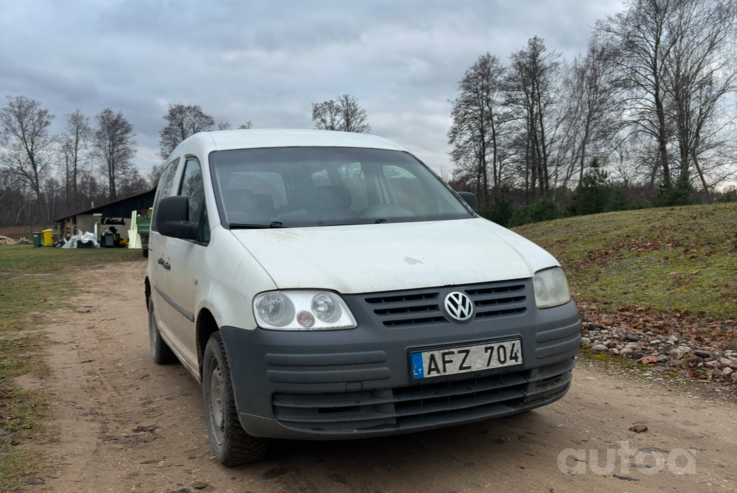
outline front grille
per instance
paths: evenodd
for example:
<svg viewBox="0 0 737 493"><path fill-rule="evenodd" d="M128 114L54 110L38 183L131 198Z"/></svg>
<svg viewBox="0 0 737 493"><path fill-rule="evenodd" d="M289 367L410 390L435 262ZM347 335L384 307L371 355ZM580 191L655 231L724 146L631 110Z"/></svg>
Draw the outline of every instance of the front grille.
<svg viewBox="0 0 737 493"><path fill-rule="evenodd" d="M509 414L525 408L532 408L559 398L566 392L571 378L571 371L575 364L572 359L558 364L531 370L451 381L430 383L398 388L368 391L324 394L297 394L275 393L272 400L274 415L283 425L293 429L317 432L342 432L354 430L375 431L399 431L443 425Z"/></svg>
<svg viewBox="0 0 737 493"><path fill-rule="evenodd" d="M507 315L522 314L526 312L526 285L523 283L505 283L503 284L480 287L476 287L464 290L467 295L473 300L475 306L476 318L486 318Z"/></svg>
<svg viewBox="0 0 737 493"><path fill-rule="evenodd" d="M365 297L365 302L370 305L374 314L381 318L382 324L389 327L410 325L443 323L447 321L440 309L438 292L424 292L420 293L392 294Z"/></svg>
<svg viewBox="0 0 737 493"><path fill-rule="evenodd" d="M394 295L365 298L368 304L381 304L392 303L411 302L421 300L428 300L437 299L438 295L437 293L426 293L422 294Z"/></svg>
<svg viewBox="0 0 737 493"><path fill-rule="evenodd" d="M485 318L524 314L526 310L527 298L527 287L524 281L512 281L510 282L489 283L457 287L451 287L400 292L393 292L367 295L363 299L373 313L385 327L395 327L450 323L442 307L445 297L451 291L463 291L474 301L476 318Z"/></svg>

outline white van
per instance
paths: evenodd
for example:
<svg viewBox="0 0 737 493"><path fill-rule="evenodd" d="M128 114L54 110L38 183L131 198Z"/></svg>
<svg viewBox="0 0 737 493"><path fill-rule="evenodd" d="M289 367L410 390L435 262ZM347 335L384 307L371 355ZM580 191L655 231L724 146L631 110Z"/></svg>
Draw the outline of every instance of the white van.
<svg viewBox="0 0 737 493"><path fill-rule="evenodd" d="M342 439L379 436L437 428L514 414L551 403L566 394L580 341L580 320L563 272L554 257L522 237L475 214L475 196L456 193L417 158L393 142L372 135L308 130L238 130L199 133L182 142L173 152L160 179L154 206L145 289L153 361L162 364L179 360L202 385L208 432L215 456L227 467L260 459L266 451L266 438L309 439Z"/></svg>

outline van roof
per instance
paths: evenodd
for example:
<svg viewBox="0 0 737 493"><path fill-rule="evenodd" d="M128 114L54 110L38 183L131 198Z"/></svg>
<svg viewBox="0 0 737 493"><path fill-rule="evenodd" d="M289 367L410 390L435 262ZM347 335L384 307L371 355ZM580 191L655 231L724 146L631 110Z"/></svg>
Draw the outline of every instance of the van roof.
<svg viewBox="0 0 737 493"><path fill-rule="evenodd" d="M180 146L189 146L196 143L205 148L205 153L222 150L253 148L286 147L348 147L381 149L405 151L402 147L387 139L375 135L345 132L317 130L281 129L241 129L235 130L200 132L183 141Z"/></svg>

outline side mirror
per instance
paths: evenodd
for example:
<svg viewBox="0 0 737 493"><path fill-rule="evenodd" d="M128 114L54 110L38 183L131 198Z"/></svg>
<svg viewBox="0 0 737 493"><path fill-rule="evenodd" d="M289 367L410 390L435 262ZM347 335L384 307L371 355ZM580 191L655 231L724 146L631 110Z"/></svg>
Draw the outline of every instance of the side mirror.
<svg viewBox="0 0 737 493"><path fill-rule="evenodd" d="M156 222L159 233L163 235L183 239L197 239L198 224L189 221L189 209L188 198L184 196L170 196L163 199L159 202L155 217Z"/></svg>
<svg viewBox="0 0 737 493"><path fill-rule="evenodd" d="M478 212L478 204L476 195L470 192L457 192L460 197L465 201L467 205L469 205L474 212Z"/></svg>

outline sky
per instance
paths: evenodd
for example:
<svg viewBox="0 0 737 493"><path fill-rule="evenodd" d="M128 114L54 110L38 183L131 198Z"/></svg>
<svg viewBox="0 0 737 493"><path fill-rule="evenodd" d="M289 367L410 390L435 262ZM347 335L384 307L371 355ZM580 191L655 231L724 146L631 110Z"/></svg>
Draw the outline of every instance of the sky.
<svg viewBox="0 0 737 493"><path fill-rule="evenodd" d="M438 171L451 172L447 134L451 122L449 101L457 96L457 82L480 55L489 52L504 62L533 36L544 38L547 47L569 61L585 50L595 21L623 10L622 0L496 0L316 1L64 0L0 0L0 97L22 95L35 99L56 115L52 129L56 133L64 131L65 115L78 109L91 118L105 108L121 111L135 128L138 151L135 161L144 176L159 161L159 133L169 104L196 104L219 122L228 121L234 126L251 120L254 128L313 128L310 105L351 93L367 112L372 133L395 141Z"/></svg>

